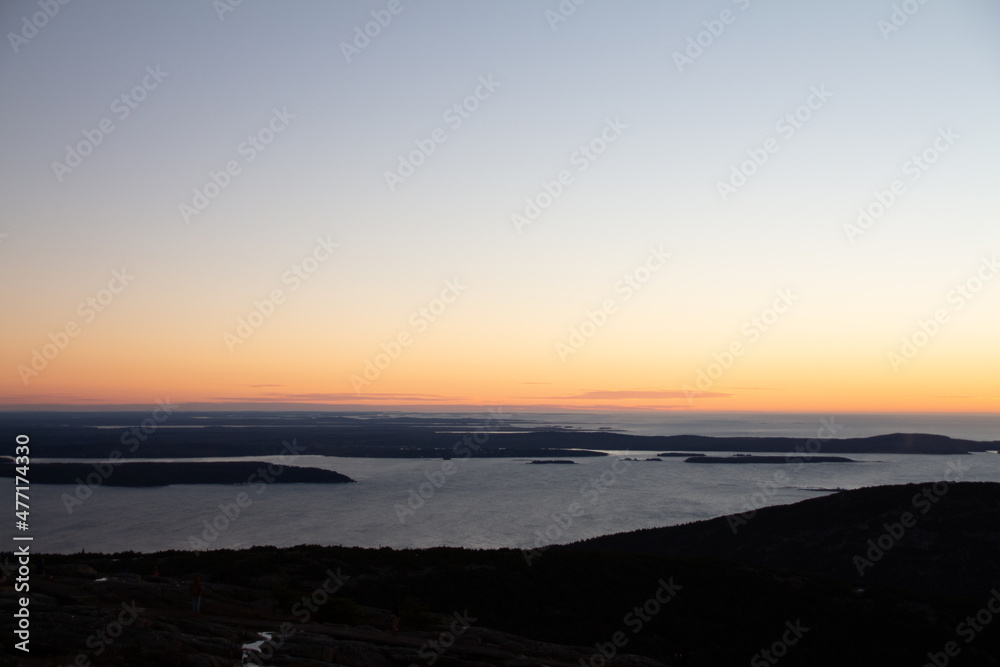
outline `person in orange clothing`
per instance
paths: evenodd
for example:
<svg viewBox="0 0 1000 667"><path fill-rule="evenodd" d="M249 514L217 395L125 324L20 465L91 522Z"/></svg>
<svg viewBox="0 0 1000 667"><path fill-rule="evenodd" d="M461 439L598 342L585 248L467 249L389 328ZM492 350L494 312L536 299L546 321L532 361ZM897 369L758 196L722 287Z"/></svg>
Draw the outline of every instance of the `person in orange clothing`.
<svg viewBox="0 0 1000 667"><path fill-rule="evenodd" d="M200 613L200 605L203 588L201 581L200 576L196 575L191 585L190 590L192 597L192 611L195 613Z"/></svg>

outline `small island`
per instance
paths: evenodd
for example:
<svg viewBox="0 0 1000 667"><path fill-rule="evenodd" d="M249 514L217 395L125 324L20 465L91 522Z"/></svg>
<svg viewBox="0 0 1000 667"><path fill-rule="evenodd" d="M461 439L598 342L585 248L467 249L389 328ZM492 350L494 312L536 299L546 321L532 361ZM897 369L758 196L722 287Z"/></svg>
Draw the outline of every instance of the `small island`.
<svg viewBox="0 0 1000 667"><path fill-rule="evenodd" d="M528 463L532 465L549 464L575 464L576 462L572 460L548 460L533 460Z"/></svg>
<svg viewBox="0 0 1000 667"><path fill-rule="evenodd" d="M762 456L746 454L737 454L727 457L698 455L685 459L684 463L707 463L720 464L731 463L742 464L757 463L774 464L807 463L825 463L856 462L856 460L844 457L832 456L802 456L798 455L772 456Z"/></svg>
<svg viewBox="0 0 1000 667"><path fill-rule="evenodd" d="M657 454L658 457L702 457L707 455L702 453L684 452L666 452Z"/></svg>
<svg viewBox="0 0 1000 667"><path fill-rule="evenodd" d="M318 468L296 467L257 461L209 462L137 462L117 463L104 461L96 463L51 463L31 464L30 479L34 484L76 484L85 483L93 485L135 487L155 487L184 484L339 483L355 483L353 479L337 472ZM15 465L3 462L0 466L0 477L16 477Z"/></svg>

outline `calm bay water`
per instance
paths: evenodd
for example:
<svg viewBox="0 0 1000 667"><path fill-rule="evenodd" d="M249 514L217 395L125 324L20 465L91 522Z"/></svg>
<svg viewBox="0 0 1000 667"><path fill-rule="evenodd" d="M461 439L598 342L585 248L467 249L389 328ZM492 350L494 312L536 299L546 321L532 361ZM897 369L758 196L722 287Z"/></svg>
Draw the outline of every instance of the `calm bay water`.
<svg viewBox="0 0 1000 667"><path fill-rule="evenodd" d="M304 543L393 548L442 546L531 548L551 543L564 543L610 533L701 520L766 505L790 503L847 488L959 478L964 481L1000 481L1000 455L984 453L954 456L849 455L858 463L715 465L686 464L681 458L666 458L660 462L620 462L623 457L645 458L656 452L609 452L612 456L577 459L576 465L529 465L525 459L453 459L453 474L446 474L443 461L435 459L387 459L298 456L293 464L335 470L356 479L358 484L181 485L147 489L97 486L83 503L66 502L76 487L60 485L33 485L31 492L31 532L37 552L57 552L232 548L260 545L290 546ZM710 417L619 413L598 415L515 415L542 423L588 429L607 427L638 434L770 435L816 437L825 415L714 415ZM832 422L841 426L836 437L859 437L892 432L926 432L980 440L998 440L1000 416L837 415ZM13 479L2 479L0 485L13 497ZM261 461L278 463L278 457L254 457ZM250 500L239 506L239 493Z"/></svg>
<svg viewBox="0 0 1000 667"><path fill-rule="evenodd" d="M963 468L962 481L1000 481L1000 455L983 453L963 456L852 455L859 463L810 464L694 465L680 459L624 464L616 457L580 459L576 465L530 465L520 459L454 459L455 473L444 475L441 460L299 457L294 464L338 470L359 481L354 485L185 485L148 489L98 487L90 498L68 512L62 494L72 494L73 486L35 485L32 490L32 531L36 551L55 552L187 549L197 547L236 548L254 545L337 544L354 546L427 547L443 545L482 548L503 547L530 548L551 542L562 543L619 531L678 524L745 510L756 505L790 503L844 488L956 478L948 466ZM238 493L246 493L251 502L232 518L236 510ZM788 476L784 483L774 484L779 469ZM12 480L4 479L5 492L13 495Z"/></svg>

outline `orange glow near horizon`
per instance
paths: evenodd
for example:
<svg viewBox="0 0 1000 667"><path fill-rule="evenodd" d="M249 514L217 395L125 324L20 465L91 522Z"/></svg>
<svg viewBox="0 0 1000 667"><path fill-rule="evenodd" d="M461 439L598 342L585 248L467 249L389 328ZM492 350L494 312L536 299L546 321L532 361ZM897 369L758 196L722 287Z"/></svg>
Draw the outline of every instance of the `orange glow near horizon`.
<svg viewBox="0 0 1000 667"><path fill-rule="evenodd" d="M337 323L316 325L306 309L290 309L229 349L222 333L236 329L227 316L194 326L162 316L147 323L143 333L125 319L97 319L68 342L57 334L37 336L20 331L0 353L0 362L12 371L0 378L3 405L144 405L160 400L193 404L261 404L437 407L508 406L544 410L625 410L687 412L907 412L980 413L1000 412L1000 399L993 380L1000 371L1000 361L985 352L993 343L975 335L964 350L958 345L964 332L955 327L956 340L937 341L894 369L887 356L894 348L865 348L857 338L842 340L820 321L814 325L790 317L757 341L740 332L743 315L713 315L714 328L725 333L709 340L681 331L658 341L653 324L629 321L627 311L578 349L561 357L558 346L569 338L543 323L507 331L485 325L474 308L464 313L455 305L455 316L423 331L387 326L377 331L351 330ZM399 331L411 331L410 344L395 346ZM734 342L744 345L739 356L728 354ZM52 356L43 362L35 351ZM892 342L891 334L876 337Z"/></svg>
<svg viewBox="0 0 1000 667"><path fill-rule="evenodd" d="M890 371L864 376L859 367L819 368L803 374L774 362L769 372L748 363L744 368L733 367L718 379L698 390L698 371L674 375L666 382L654 380L660 369L646 377L641 372L624 370L618 377L580 371L542 374L516 368L485 367L476 372L442 364L429 368L415 360L411 365L390 365L371 380L365 380L364 364L295 366L277 358L263 359L252 365L224 358L167 359L123 353L117 355L57 358L25 386L7 381L0 388L4 405L146 405L162 399L177 404L209 404L222 408L229 404L287 404L291 407L379 406L465 410L478 406L516 406L522 410L556 411L793 412L1000 413L1000 400L987 374L973 376L974 382L959 380L936 368L897 374ZM351 378L371 383L352 385Z"/></svg>

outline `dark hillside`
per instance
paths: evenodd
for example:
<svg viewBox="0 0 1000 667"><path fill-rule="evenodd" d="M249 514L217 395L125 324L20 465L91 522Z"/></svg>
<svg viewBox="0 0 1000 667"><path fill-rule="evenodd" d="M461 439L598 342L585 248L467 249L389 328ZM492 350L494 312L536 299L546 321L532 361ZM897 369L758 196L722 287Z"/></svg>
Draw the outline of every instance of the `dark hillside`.
<svg viewBox="0 0 1000 667"><path fill-rule="evenodd" d="M798 571L860 584L880 583L909 589L975 596L1000 583L997 565L1000 561L1000 483L951 483L869 487L761 510L754 515L735 515L679 526L650 529L600 537L577 543L568 548L595 551L722 559L748 566ZM909 528L900 522L906 513L913 517Z"/></svg>

